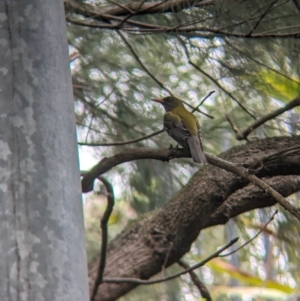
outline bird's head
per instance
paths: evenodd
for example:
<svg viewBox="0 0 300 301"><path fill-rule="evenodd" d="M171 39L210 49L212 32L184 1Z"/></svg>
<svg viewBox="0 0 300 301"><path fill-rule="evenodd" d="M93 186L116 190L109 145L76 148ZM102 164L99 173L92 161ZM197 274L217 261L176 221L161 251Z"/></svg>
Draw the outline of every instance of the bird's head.
<svg viewBox="0 0 300 301"><path fill-rule="evenodd" d="M164 98L158 99L151 99L151 100L156 102L162 104L167 112L170 111L179 106L183 106L183 104L181 100L176 98L177 97L169 96Z"/></svg>

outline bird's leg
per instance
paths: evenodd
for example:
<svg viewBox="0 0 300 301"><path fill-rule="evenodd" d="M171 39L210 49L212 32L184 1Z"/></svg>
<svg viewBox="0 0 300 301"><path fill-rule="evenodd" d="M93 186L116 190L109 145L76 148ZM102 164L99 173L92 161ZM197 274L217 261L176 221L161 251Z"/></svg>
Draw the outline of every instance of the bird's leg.
<svg viewBox="0 0 300 301"><path fill-rule="evenodd" d="M172 144L170 144L169 149L179 149L179 144L177 144L174 148Z"/></svg>

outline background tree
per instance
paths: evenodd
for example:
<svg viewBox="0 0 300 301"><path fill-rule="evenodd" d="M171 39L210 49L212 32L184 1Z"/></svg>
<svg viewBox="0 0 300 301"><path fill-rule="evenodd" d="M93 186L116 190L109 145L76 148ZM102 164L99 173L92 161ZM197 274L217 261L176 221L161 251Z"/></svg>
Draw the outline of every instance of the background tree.
<svg viewBox="0 0 300 301"><path fill-rule="evenodd" d="M79 145L92 148L97 159L121 153L117 156L104 160L82 179L83 191L89 191L92 181L104 172L117 192L116 212L122 212L122 206L138 215L154 211L130 224L109 244L104 278L121 277L148 278L178 260L190 250L187 256L190 263L198 261L237 234L246 240L263 227L274 211L270 209L258 210L254 209L273 205L276 201L250 182L260 183L256 177L261 178L285 197L299 190L299 150L281 151L299 144L298 132L299 80L299 1L181 1L100 1L86 2L67 0L65 4L72 64L74 97L79 137ZM241 296L245 291L230 288L238 282L260 289L258 294L262 294L262 287L275 288L286 295L295 293L299 264L295 238L299 232L299 223L286 210L280 210L275 221L253 245L241 250L227 260L213 260L202 272L196 271L206 284L213 285L220 298L229 291ZM151 98L173 94L183 99L193 107L199 105L201 97L212 89L217 91L200 108L197 114L202 123L204 147L207 153L216 155L225 152L221 157L240 165L229 165L210 156L210 163L217 166L199 167L183 157L168 164L158 161L188 155L177 150L149 151L168 147L172 142L166 133L156 134L162 127L162 109L147 101ZM168 299L173 300L199 296L187 276L185 285L177 281L156 286L158 294L150 297L153 290L140 289L136 295L137 301L142 294L147 294L147 300ZM97 300L114 300L137 286L133 283L117 284L102 283L98 289ZM98 260L90 262L91 290L98 266ZM227 230L213 227L198 234L202 229L225 223L232 218ZM274 298L273 291L266 289L263 295ZM115 217L123 227L126 217ZM297 196L288 200L297 205ZM247 291L255 298L255 289ZM219 287L220 283L227 283L228 287ZM228 277L228 273L235 278L235 282ZM245 140L254 140L246 145ZM232 146L239 146L227 152Z"/></svg>

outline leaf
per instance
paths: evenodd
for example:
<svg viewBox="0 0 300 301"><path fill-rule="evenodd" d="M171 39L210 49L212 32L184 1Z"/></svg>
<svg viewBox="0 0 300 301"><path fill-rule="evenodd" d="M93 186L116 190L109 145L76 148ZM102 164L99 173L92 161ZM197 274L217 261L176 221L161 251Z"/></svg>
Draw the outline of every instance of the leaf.
<svg viewBox="0 0 300 301"><path fill-rule="evenodd" d="M267 288L261 287L246 287L240 286L236 287L216 286L214 286L214 288L212 292L212 295L226 294L229 297L245 297L245 296L253 298L261 298L267 299L278 300L285 300L288 296L289 294L283 292L276 289Z"/></svg>
<svg viewBox="0 0 300 301"><path fill-rule="evenodd" d="M216 271L226 273L230 275L231 277L236 279L242 282L246 283L250 285L268 288L272 288L286 293L291 294L295 292L295 290L289 286L285 285L283 285L273 280L266 280L262 279L259 277L243 271L228 263L217 258L214 259L207 263L207 266Z"/></svg>
<svg viewBox="0 0 300 301"><path fill-rule="evenodd" d="M299 94L300 90L300 80L296 78L292 78L276 72L269 70L264 70L259 74L260 80L256 84L258 89L263 92L267 94L273 98L286 102L290 101L295 98Z"/></svg>

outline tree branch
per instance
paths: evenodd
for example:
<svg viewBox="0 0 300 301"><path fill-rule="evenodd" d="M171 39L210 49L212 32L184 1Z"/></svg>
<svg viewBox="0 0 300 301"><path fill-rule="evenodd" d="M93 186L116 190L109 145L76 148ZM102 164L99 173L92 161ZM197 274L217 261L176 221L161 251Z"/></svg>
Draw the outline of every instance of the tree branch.
<svg viewBox="0 0 300 301"><path fill-rule="evenodd" d="M104 277L103 282L110 283L130 283L147 285L159 283L174 279L187 273L189 273L194 270L204 265L208 262L214 258L219 257L220 254L225 250L231 246L238 241L238 238L234 238L228 243L223 247L219 249L219 250L212 254L202 261L182 271L164 278L148 280L144 280L132 278L105 278Z"/></svg>
<svg viewBox="0 0 300 301"><path fill-rule="evenodd" d="M226 223L229 219L246 211L273 205L277 203L275 199L257 187L242 176L237 175L214 166L204 166L191 179L185 187L175 194L173 198L162 208L139 218L129 226L108 245L107 262L104 278L135 278L146 280L160 272L171 243L173 247L168 260L168 266L178 261L190 248L202 229L218 224ZM286 196L300 189L300 176L294 176L300 174L300 157L298 152L285 157L275 164L270 163L259 170L258 175L269 185L276 187L277 191ZM300 137L282 137L280 138L270 138L253 142L233 148L222 155L225 162L231 161L240 166L246 162L255 162L258 158L288 149L296 144L300 146ZM115 300L138 285L131 283L102 283L99 287L97 295L95 300L108 301ZM90 279L95 279L98 265L96 261L89 272Z"/></svg>
<svg viewBox="0 0 300 301"><path fill-rule="evenodd" d="M195 6L200 7L204 7L212 4L214 1L200 1L188 0L190 1L184 0L178 0L174 1L165 1L150 3L144 3L141 7L139 2L131 2L127 4L123 5L123 7L117 6L109 8L104 13L117 16L123 16L128 14L128 10L135 12L135 14L153 14L160 13L177 12L190 7Z"/></svg>
<svg viewBox="0 0 300 301"><path fill-rule="evenodd" d="M100 259L99 263L97 276L95 280L93 289L91 297L91 301L93 301L97 293L98 288L99 286L103 281L103 275L106 263L107 241L108 243L108 231L107 226L109 218L113 210L114 202L114 191L112 186L110 182L105 178L100 176L98 178L104 185L106 189L107 195L107 206L104 213L103 217L101 219L101 224L100 222L102 233L102 239L100 255Z"/></svg>
<svg viewBox="0 0 300 301"><path fill-rule="evenodd" d="M116 155L103 159L88 172L82 172L82 191L85 192L91 191L91 185L96 178L105 172L122 163L128 162L141 159L153 159L165 161L168 161L175 158L190 157L187 151L183 149L168 149L154 150L142 148L138 148L134 149L125 149ZM233 163L211 155L206 155L209 162L210 163L223 169L237 174L248 179L249 181L253 182L272 195L285 209L289 211L299 219L300 218L300 214L297 209L292 206L272 188L254 175L248 173L247 169L241 168L241 166L253 167L257 166L258 161L261 169L265 163L265 167L270 163L274 163L274 160L279 157L291 155L299 154L300 150L300 146L295 146L290 148L289 148L255 159L252 163L240 164Z"/></svg>
<svg viewBox="0 0 300 301"><path fill-rule="evenodd" d="M236 135L236 139L238 140L242 140L246 139L247 140L248 135L255 129L262 125L266 122L273 119L287 111L291 110L295 107L300 105L300 95L298 95L295 99L291 101L283 107L273 111L273 112L267 114L256 120L244 130L240 132L229 115L225 115L228 121L231 125Z"/></svg>
<svg viewBox="0 0 300 301"><path fill-rule="evenodd" d="M89 171L84 174L82 181L82 192L87 192L91 191L91 186L94 180L99 176L111 169L111 168L123 163L132 161L136 160L147 159L152 159L164 161L168 161L175 158L191 157L188 151L181 149L162 149L158 150L143 148L134 148L132 149L125 149L117 154L110 157L105 157Z"/></svg>
<svg viewBox="0 0 300 301"><path fill-rule="evenodd" d="M207 288L194 271L190 271L189 273L192 280L194 284L198 289L202 297L208 301L212 301L212 299L209 292ZM189 267L189 266L184 260L180 259L177 263L179 263L177 264L185 269L188 269Z"/></svg>
<svg viewBox="0 0 300 301"><path fill-rule="evenodd" d="M251 30L247 35L247 37L250 37L259 25L263 19L275 4L278 0L274 0L276 1L271 2L264 13L262 13L258 20Z"/></svg>
<svg viewBox="0 0 300 301"><path fill-rule="evenodd" d="M240 137L242 135L240 131L236 125L234 121L230 115L229 114L225 114L225 116L230 125L236 136L236 137ZM245 136L245 140L247 140L248 142L248 140Z"/></svg>
<svg viewBox="0 0 300 301"><path fill-rule="evenodd" d="M295 6L299 13L300 11L300 0L293 0L293 2Z"/></svg>
<svg viewBox="0 0 300 301"><path fill-rule="evenodd" d="M118 146L130 144L138 142L152 137L164 132L164 129L161 130L157 131L156 131L148 135L138 138L125 141L121 141L108 143L95 143L79 142L76 144L83 146ZM193 108L192 113L196 111L204 102L210 96L216 91L212 90L207 95L203 97L201 101L197 107Z"/></svg>
<svg viewBox="0 0 300 301"><path fill-rule="evenodd" d="M131 53L135 59L140 65L142 68L152 79L154 81L164 90L168 92L172 97L173 95L173 94L170 89L167 88L162 82L157 79L154 75L146 66L142 61L135 51L132 46L128 41L125 36L121 31L118 31L118 34L129 49ZM213 116L209 115L197 108L195 108L191 105L188 103L184 101L184 103L188 106L194 110L192 111L197 111L206 116L212 119L213 119Z"/></svg>
<svg viewBox="0 0 300 301"><path fill-rule="evenodd" d="M194 67L197 70L204 75L210 80L218 87L224 92L239 105L241 109L242 109L254 119L256 119L256 117L239 101L229 92L223 87L219 84L217 80L216 80L210 75L194 63L192 61L188 50L186 45L185 45L184 41L182 41L182 45L187 58L190 65Z"/></svg>
<svg viewBox="0 0 300 301"><path fill-rule="evenodd" d="M150 3L142 3L138 1L133 1L122 5L117 5L109 7L105 10L97 9L91 5L84 3L77 3L72 0L64 0L66 11L76 12L76 13L88 18L91 17L96 16L100 17L103 16L105 21L106 15L117 16L126 16L130 13L134 13L136 15L152 14L161 13L177 12L192 6L197 7L204 7L213 4L213 0L199 1L189 1L183 0L169 1L165 1Z"/></svg>
<svg viewBox="0 0 300 301"><path fill-rule="evenodd" d="M230 252L225 254L219 255L219 257L226 257L231 255L235 253L241 249L243 248L250 243L255 239L265 230L269 223L273 220L275 216L278 212L278 210L275 210L275 211L265 225L250 239L246 241L246 242L236 249Z"/></svg>
<svg viewBox="0 0 300 301"><path fill-rule="evenodd" d="M87 192L91 190L92 184L95 179L104 172L121 163L139 159L144 159L148 158L168 161L174 157L179 157L186 156L187 152L186 150L174 149L165 149L158 151L144 149L140 148L141 149L135 149L125 150L118 154L109 158L105 158L98 163L95 167L82 178L82 191ZM273 197L274 197L279 204L293 215L300 221L300 211L291 204L281 195L266 183L253 174L249 174L247 169L239 167L244 164L236 164L211 155L206 155L208 162L225 170L239 175L256 184ZM292 154L299 153L299 148L294 146ZM258 161L262 162L263 158L259 158L249 166L256 164ZM277 156L271 153L272 158ZM267 161L264 156L265 165ZM285 150L280 151L285 153Z"/></svg>
<svg viewBox="0 0 300 301"><path fill-rule="evenodd" d="M227 200L212 214L205 228L227 223L230 219L235 217L244 212L252 210L256 208L262 208L274 205L276 204L276 200L271 196L264 192L262 192L261 188L254 184L255 183L250 183L242 189L238 190L229 196ZM279 192L286 197L287 196L299 190L300 190L300 176L290 175L288 176L275 176L271 178L263 178L263 180L271 186L276 187ZM288 188L289 187L288 191L284 188Z"/></svg>
<svg viewBox="0 0 300 301"><path fill-rule="evenodd" d="M91 143L79 142L76 144L83 146L81 145L88 146L118 146L130 144L138 142L152 137L164 132L164 129L161 130L157 131L156 131L148 135L143 136L139 138L129 140L125 141L119 141L107 143Z"/></svg>
<svg viewBox="0 0 300 301"><path fill-rule="evenodd" d="M246 178L250 180L252 182L256 184L273 197L282 207L288 211L293 215L300 221L300 211L290 203L279 193L266 183L254 175L247 175Z"/></svg>

